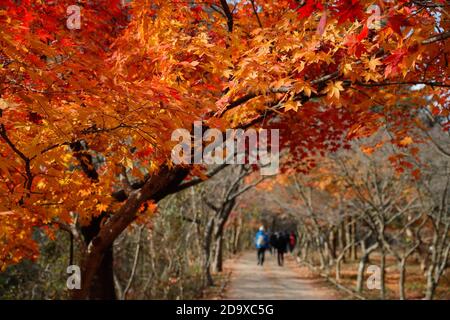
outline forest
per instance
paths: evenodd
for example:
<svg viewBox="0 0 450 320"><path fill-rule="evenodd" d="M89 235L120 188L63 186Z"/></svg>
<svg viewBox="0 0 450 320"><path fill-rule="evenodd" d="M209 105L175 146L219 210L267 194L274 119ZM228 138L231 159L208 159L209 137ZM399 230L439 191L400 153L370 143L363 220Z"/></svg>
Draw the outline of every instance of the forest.
<svg viewBox="0 0 450 320"><path fill-rule="evenodd" d="M450 76L450 1L440 0L201 0L173 1L155 0L0 0L0 300L143 300L247 299L341 299L450 300ZM267 239L289 237L281 248L279 242L258 243L257 232L263 233ZM251 293L247 283L255 283L265 294Z"/></svg>

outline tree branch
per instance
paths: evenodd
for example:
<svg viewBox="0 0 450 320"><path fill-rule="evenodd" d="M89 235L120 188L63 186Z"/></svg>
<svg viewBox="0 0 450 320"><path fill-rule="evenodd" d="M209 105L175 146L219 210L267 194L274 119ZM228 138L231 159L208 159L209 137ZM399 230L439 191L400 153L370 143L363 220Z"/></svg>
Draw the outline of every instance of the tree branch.
<svg viewBox="0 0 450 320"><path fill-rule="evenodd" d="M252 5L253 11L256 17L258 24L260 28L264 28L263 27L261 22L257 11L256 8L254 1L255 0L250 0Z"/></svg>
<svg viewBox="0 0 450 320"><path fill-rule="evenodd" d="M231 11L226 0L220 0L221 5L225 14L227 18L228 31L231 32L233 31L233 16Z"/></svg>
<svg viewBox="0 0 450 320"><path fill-rule="evenodd" d="M204 179L198 178L196 178L181 184L177 187L170 193L176 193L198 184L204 181ZM206 178L211 178L222 170L230 164L225 163L216 167L206 174Z"/></svg>

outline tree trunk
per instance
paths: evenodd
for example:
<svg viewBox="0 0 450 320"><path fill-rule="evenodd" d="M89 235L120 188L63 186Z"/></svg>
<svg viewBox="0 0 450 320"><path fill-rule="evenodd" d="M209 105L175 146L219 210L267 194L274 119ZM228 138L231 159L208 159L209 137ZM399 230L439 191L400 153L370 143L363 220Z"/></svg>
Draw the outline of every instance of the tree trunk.
<svg viewBox="0 0 450 320"><path fill-rule="evenodd" d="M341 253L337 256L336 261L336 267L335 278L338 283L340 280L341 262L344 260L346 252L349 249L350 245L349 243L348 245L343 248L342 249Z"/></svg>
<svg viewBox="0 0 450 320"><path fill-rule="evenodd" d="M369 258L370 254L378 247L378 243L376 243L367 249L366 248L364 240L363 240L359 243L361 243L361 255L359 264L358 269L357 279L356 290L359 294L360 293L362 292L364 277L365 268Z"/></svg>
<svg viewBox="0 0 450 320"><path fill-rule="evenodd" d="M324 257L325 267L327 271L334 263L334 259L331 248L330 247L330 243L329 239L326 238L324 241L324 252L325 252Z"/></svg>
<svg viewBox="0 0 450 320"><path fill-rule="evenodd" d="M114 261L113 250L113 246L111 243L105 250L103 256L99 257L100 262L97 270L92 274L92 285L89 294L87 298L94 300L117 300L115 289L113 267ZM103 214L92 219L90 225L81 228L81 232L87 247L92 240L93 240L98 233L103 219L105 219L106 213ZM83 280L83 272L81 276Z"/></svg>
<svg viewBox="0 0 450 320"><path fill-rule="evenodd" d="M357 238L356 231L357 233L356 224L356 219L352 219L351 226L350 224L351 232L350 230L351 240L349 240L353 243L351 247L351 259L355 261L359 258L357 257L356 242L356 236Z"/></svg>
<svg viewBox="0 0 450 320"><path fill-rule="evenodd" d="M223 235L224 234L220 233L217 238L216 241L215 264L214 262L215 267L215 271L218 272L218 273L223 271Z"/></svg>
<svg viewBox="0 0 450 320"><path fill-rule="evenodd" d="M82 232L88 245L81 264L81 290L73 290L73 299L109 299L114 291L113 264L112 246L114 241L136 218L136 214L141 206L148 200L159 201L169 194L175 192L176 188L187 175L189 170L185 168L180 168L171 169L167 166L162 166L157 174L153 175L147 179L141 188L131 191L124 201L123 205L113 214L109 216L105 216L101 215L97 218L93 218L90 226Z"/></svg>
<svg viewBox="0 0 450 320"><path fill-rule="evenodd" d="M340 278L341 264L342 258L338 258L336 261L335 272L335 278L336 282L340 282L341 279Z"/></svg>
<svg viewBox="0 0 450 320"><path fill-rule="evenodd" d="M233 254L235 254L237 253L239 249L239 245L241 234L242 227L243 221L242 223L242 218L239 218L238 222L237 220L238 225L237 226L235 238L233 244Z"/></svg>
<svg viewBox="0 0 450 320"><path fill-rule="evenodd" d="M358 268L357 279L356 292L360 293L362 292L364 277L364 273L367 261L368 261L367 256L366 254L363 254L360 259L359 265Z"/></svg>
<svg viewBox="0 0 450 320"><path fill-rule="evenodd" d="M386 255L384 250L382 247L381 252L380 271L380 299L384 300L385 298L386 292L385 283L386 259Z"/></svg>
<svg viewBox="0 0 450 320"><path fill-rule="evenodd" d="M304 261L308 261L309 253L309 248L310 244L308 240L306 240L304 245L304 249L302 250L303 252L303 259Z"/></svg>
<svg viewBox="0 0 450 320"><path fill-rule="evenodd" d="M433 279L433 276L430 276L430 268L427 273L427 284L426 289L425 300L431 300L434 298L435 288L436 286Z"/></svg>
<svg viewBox="0 0 450 320"><path fill-rule="evenodd" d="M106 251L101 262L99 267L97 271L94 275L92 281L93 283L89 297L89 299L96 300L116 300L116 296L114 283L113 262L113 250L112 246L109 246Z"/></svg>
<svg viewBox="0 0 450 320"><path fill-rule="evenodd" d="M399 296L400 300L404 300L406 299L405 292L405 288L404 286L405 282L406 268L405 270L406 263L406 259L404 258L402 258L399 264L399 270L400 274L399 281Z"/></svg>
<svg viewBox="0 0 450 320"><path fill-rule="evenodd" d="M336 229L333 227L332 231L330 232L329 243L331 258L331 262L335 262L334 261L336 258L336 247L337 243L336 234Z"/></svg>
<svg viewBox="0 0 450 320"><path fill-rule="evenodd" d="M237 235L237 220L234 220L232 226L230 233L231 233L229 239L229 244L230 252L233 254L237 253L236 252L235 243Z"/></svg>
<svg viewBox="0 0 450 320"><path fill-rule="evenodd" d="M214 266L216 272L222 272L223 258L223 235L226 222L227 222L231 212L234 207L236 202L235 197L233 199L226 201L222 206L220 211L216 215L216 228L214 234L214 238L216 242L216 248Z"/></svg>
<svg viewBox="0 0 450 320"><path fill-rule="evenodd" d="M436 265L436 257L435 259L436 252L436 248L433 248L432 257L429 267L427 271L427 282L425 300L432 300L434 297L436 286L434 275L436 271L437 266Z"/></svg>
<svg viewBox="0 0 450 320"><path fill-rule="evenodd" d="M326 268L326 262L322 247L321 239L319 235L316 239L316 242L318 250L320 262L320 269L323 270Z"/></svg>
<svg viewBox="0 0 450 320"><path fill-rule="evenodd" d="M345 234L345 230L344 232L345 224L343 220L338 227L338 245L340 250L344 250L345 246L346 248ZM342 262L346 262L345 258L345 254L342 258Z"/></svg>
<svg viewBox="0 0 450 320"><path fill-rule="evenodd" d="M214 218L211 218L206 227L205 233L204 244L204 264L203 266L205 278L205 285L209 286L213 286L214 284L213 277L212 279L210 267L211 263L210 261L211 257L211 244L214 226Z"/></svg>
<svg viewBox="0 0 450 320"><path fill-rule="evenodd" d="M345 240L346 243L350 243L352 242L351 233L351 222L350 218L348 218L344 220L346 222L344 222ZM350 260L352 256L351 249L348 253L348 257Z"/></svg>
<svg viewBox="0 0 450 320"><path fill-rule="evenodd" d="M434 298L436 288L444 271L448 265L448 259L450 255L450 243L447 243L447 239L449 232L450 223L446 223L439 237L439 230L434 233L433 237L433 241L431 259L427 272L427 283L426 294L425 299L430 300Z"/></svg>

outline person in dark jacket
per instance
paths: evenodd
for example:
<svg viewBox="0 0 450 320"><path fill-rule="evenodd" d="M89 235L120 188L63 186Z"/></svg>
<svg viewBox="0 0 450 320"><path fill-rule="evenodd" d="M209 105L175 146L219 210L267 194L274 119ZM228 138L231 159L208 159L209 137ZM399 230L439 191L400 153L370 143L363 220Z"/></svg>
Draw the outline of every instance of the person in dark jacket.
<svg viewBox="0 0 450 320"><path fill-rule="evenodd" d="M277 241L277 258L278 264L279 266L283 266L284 262L284 254L286 253L288 244L288 237L287 233L283 232L283 233L278 234Z"/></svg>
<svg viewBox="0 0 450 320"><path fill-rule="evenodd" d="M270 236L270 237L269 241L271 250L271 254L275 253L277 246L277 233L272 232Z"/></svg>

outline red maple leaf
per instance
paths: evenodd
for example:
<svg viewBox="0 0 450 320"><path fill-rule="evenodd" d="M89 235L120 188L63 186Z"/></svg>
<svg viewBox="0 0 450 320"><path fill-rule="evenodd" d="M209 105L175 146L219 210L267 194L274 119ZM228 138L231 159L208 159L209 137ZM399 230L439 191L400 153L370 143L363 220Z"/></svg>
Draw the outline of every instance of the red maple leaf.
<svg viewBox="0 0 450 320"><path fill-rule="evenodd" d="M153 153L154 151L152 147L148 147L136 152L136 156L139 158L143 158L147 157Z"/></svg>
<svg viewBox="0 0 450 320"><path fill-rule="evenodd" d="M412 24L408 21L406 16L402 14L393 14L395 15L390 15L388 18L388 22L387 24L392 30L401 35L402 34L401 27L404 26L412 26Z"/></svg>
<svg viewBox="0 0 450 320"><path fill-rule="evenodd" d="M407 48L399 48L395 50L394 50L390 56L383 60L386 65L385 71L385 75L386 79L389 75L395 75L399 73L400 71L400 63L401 63L408 52Z"/></svg>
<svg viewBox="0 0 450 320"><path fill-rule="evenodd" d="M368 26L366 25L368 24L365 24L359 35L358 34L357 39L359 42L366 38L367 38L369 30Z"/></svg>
<svg viewBox="0 0 450 320"><path fill-rule="evenodd" d="M350 55L355 55L355 57L360 58L362 53L366 51L366 50L365 46L361 43L360 35L351 35L347 36L345 40L344 45L347 46L347 50Z"/></svg>
<svg viewBox="0 0 450 320"><path fill-rule="evenodd" d="M341 24L348 20L352 22L356 20L363 20L364 16L363 6L360 4L358 0L339 0L334 7L334 10L337 16L339 16L338 23Z"/></svg>
<svg viewBox="0 0 450 320"><path fill-rule="evenodd" d="M314 11L319 10L323 10L323 6L319 1L315 0L306 0L306 2L303 6L296 10L300 18L306 18L310 16ZM291 9L293 4L291 2Z"/></svg>

